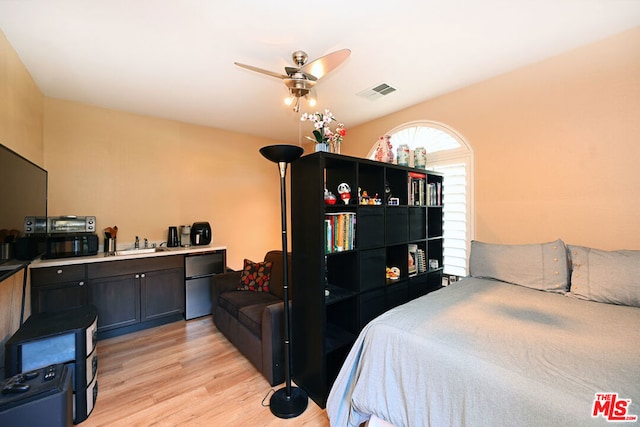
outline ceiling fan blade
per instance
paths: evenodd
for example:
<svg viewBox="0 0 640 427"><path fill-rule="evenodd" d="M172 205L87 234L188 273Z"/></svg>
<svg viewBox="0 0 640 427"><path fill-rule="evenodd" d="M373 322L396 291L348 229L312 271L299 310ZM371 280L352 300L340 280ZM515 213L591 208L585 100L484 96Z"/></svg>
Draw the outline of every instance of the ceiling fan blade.
<svg viewBox="0 0 640 427"><path fill-rule="evenodd" d="M308 76L313 76L319 79L340 65L349 57L351 52L350 49L342 49L326 55L306 64L299 70Z"/></svg>
<svg viewBox="0 0 640 427"><path fill-rule="evenodd" d="M289 78L289 76L267 70L249 65L236 62L234 62L234 64L240 67L253 71L260 73L277 78L281 79L285 79Z"/></svg>

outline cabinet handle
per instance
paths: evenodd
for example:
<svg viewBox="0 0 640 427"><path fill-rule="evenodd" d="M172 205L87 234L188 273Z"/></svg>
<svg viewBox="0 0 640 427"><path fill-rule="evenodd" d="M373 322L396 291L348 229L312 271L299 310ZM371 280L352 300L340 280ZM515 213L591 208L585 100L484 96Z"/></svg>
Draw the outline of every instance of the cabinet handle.
<svg viewBox="0 0 640 427"><path fill-rule="evenodd" d="M147 276L143 273L142 275L141 273L141 277L144 278Z"/></svg>
<svg viewBox="0 0 640 427"><path fill-rule="evenodd" d="M62 274L63 272L63 270L61 269L59 269L55 272L58 274Z"/></svg>
<svg viewBox="0 0 640 427"><path fill-rule="evenodd" d="M139 273L138 275L137 273L135 276L136 279L139 279L140 277Z"/></svg>
<svg viewBox="0 0 640 427"><path fill-rule="evenodd" d="M84 286L85 284L85 282L84 281L80 281L79 284L79 286Z"/></svg>

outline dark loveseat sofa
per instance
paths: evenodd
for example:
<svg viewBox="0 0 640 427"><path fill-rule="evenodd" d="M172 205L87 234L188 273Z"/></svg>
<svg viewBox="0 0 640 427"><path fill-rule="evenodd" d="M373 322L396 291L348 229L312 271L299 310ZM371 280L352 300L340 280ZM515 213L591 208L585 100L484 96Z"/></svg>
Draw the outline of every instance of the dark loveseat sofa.
<svg viewBox="0 0 640 427"><path fill-rule="evenodd" d="M215 275L212 281L212 310L214 324L266 378L272 386L284 382L284 353L283 276L283 251L270 251L265 255L264 261L273 261L269 288L269 292L240 291L236 289L240 283L241 272L231 272ZM291 272L291 254L289 254L288 265Z"/></svg>

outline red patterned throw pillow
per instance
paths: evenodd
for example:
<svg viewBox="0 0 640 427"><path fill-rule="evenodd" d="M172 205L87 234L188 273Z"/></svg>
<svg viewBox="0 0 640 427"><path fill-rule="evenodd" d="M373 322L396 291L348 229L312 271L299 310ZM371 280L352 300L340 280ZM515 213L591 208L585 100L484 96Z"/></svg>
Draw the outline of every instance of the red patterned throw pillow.
<svg viewBox="0 0 640 427"><path fill-rule="evenodd" d="M244 258L244 267L241 275L240 284L237 289L242 290L260 292L269 292L269 288L270 276L273 263L271 262L254 262Z"/></svg>

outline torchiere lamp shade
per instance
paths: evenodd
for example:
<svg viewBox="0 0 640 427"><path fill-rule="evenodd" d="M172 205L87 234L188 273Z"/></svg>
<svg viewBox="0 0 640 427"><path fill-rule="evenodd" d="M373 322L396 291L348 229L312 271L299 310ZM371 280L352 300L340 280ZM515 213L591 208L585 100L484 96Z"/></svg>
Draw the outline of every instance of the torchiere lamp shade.
<svg viewBox="0 0 640 427"><path fill-rule="evenodd" d="M267 159L273 162L278 163L282 162L286 163L290 163L297 159L302 155L304 151L302 147L291 145L282 144L278 145L272 145L263 147L259 150L262 155Z"/></svg>

